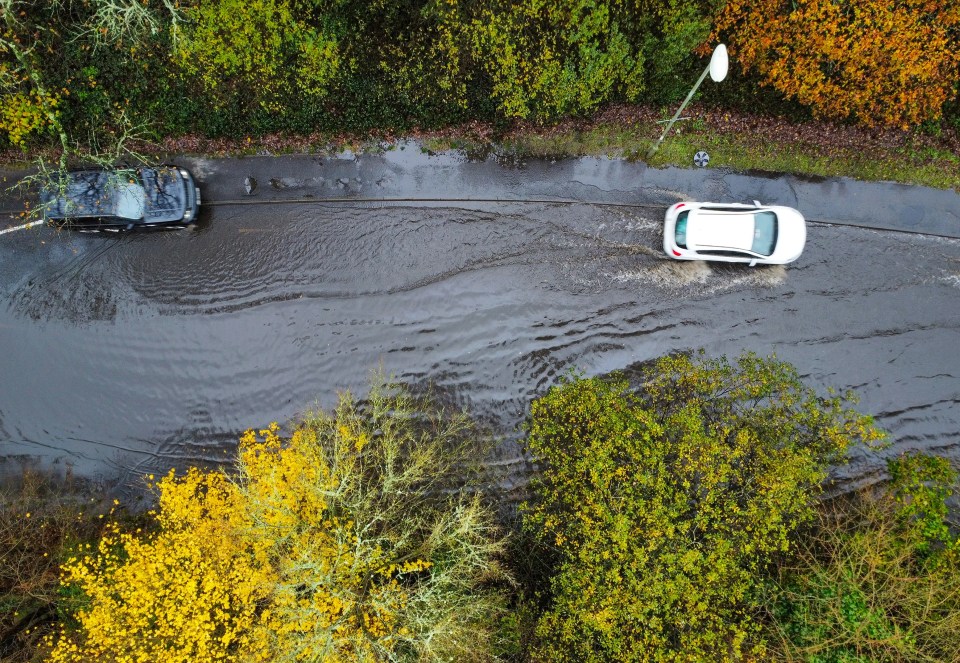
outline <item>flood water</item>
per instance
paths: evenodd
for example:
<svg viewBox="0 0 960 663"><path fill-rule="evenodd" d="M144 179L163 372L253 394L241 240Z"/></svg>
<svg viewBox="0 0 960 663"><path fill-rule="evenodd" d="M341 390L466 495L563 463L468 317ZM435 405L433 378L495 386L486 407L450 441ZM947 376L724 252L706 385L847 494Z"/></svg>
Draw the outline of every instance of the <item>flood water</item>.
<svg viewBox="0 0 960 663"><path fill-rule="evenodd" d="M860 407L891 433L894 446L881 453L861 451L836 476L846 487L875 480L888 455L917 448L960 458L960 240L811 223L806 252L793 266L758 268L673 262L661 257L662 209L538 203L318 204L211 206L199 230L109 237L31 230L0 238L0 469L15 473L23 463L37 463L120 484L178 465L228 462L243 429L289 420L312 405L331 406L339 389L363 393L371 370L379 366L403 381L434 384L438 392L467 408L503 438L498 457L519 482L529 469L516 446L517 429L530 403L571 367L596 375L677 351L705 348L708 354L772 353L795 364L810 385L858 391Z"/></svg>

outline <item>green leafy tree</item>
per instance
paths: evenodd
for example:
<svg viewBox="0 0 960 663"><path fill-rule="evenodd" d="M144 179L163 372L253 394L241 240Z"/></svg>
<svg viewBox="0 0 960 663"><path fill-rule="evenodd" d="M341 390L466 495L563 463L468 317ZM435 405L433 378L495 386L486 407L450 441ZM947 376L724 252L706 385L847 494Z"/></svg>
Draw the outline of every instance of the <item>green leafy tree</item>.
<svg viewBox="0 0 960 663"><path fill-rule="evenodd" d="M38 15L30 4L21 0L0 0L0 100L3 106L0 116L0 128L11 144L23 147L30 136L49 129L59 140L63 152L68 153L70 146L69 138L60 121L58 109L60 98L58 91L52 90L45 79L41 65L45 42L37 40L38 35L49 38L50 34L43 26L43 20L49 17L50 12L42 12Z"/></svg>
<svg viewBox="0 0 960 663"><path fill-rule="evenodd" d="M490 115L546 121L565 115L589 113L610 100L637 100L652 84L673 89L676 69L708 34L715 3L711 0L686 1L672 0L524 0L516 3L499 0L417 0L413 2L338 0L321 6L325 24L336 26L342 58L353 66L333 85L338 93L328 100L331 112L364 102L353 97L367 97L366 103L375 102L381 122L386 115L429 124Z"/></svg>
<svg viewBox="0 0 960 663"><path fill-rule="evenodd" d="M324 14L315 11L315 3L298 0L215 0L196 4L184 10L188 21L181 33L176 50L177 63L187 75L198 79L207 93L220 103L240 95L249 95L265 108L278 112L282 110L282 100L294 92L316 98L324 96L328 86L344 66L336 33L324 28Z"/></svg>
<svg viewBox="0 0 960 663"><path fill-rule="evenodd" d="M7 29L0 36L0 92L5 98L0 126L10 143L21 144L49 135L58 139L64 154L74 149L77 137L93 133L100 147L83 153L118 153L108 148L112 135L127 135L126 126L146 123L159 134L198 132L233 136L280 129L309 133L319 129L383 130L458 122L473 118L548 121L565 115L590 113L609 101L671 98L678 90L677 70L685 67L693 48L707 36L717 0L521 0L249 0L92 0L80 3L38 3L25 0L0 0Z"/></svg>
<svg viewBox="0 0 960 663"><path fill-rule="evenodd" d="M957 487L957 474L946 459L916 453L888 461L891 481L880 489L868 489L848 498L837 499L823 507L819 520L796 548L796 555L779 566L778 581L770 595L772 619L769 627L772 649L778 658L823 663L960 661L960 539L949 527L947 501Z"/></svg>
<svg viewBox="0 0 960 663"><path fill-rule="evenodd" d="M746 354L734 362L677 356L661 359L639 373L636 391L623 378L570 378L533 403L527 444L543 472L533 481L534 500L526 507L525 526L549 550L554 561L547 608L538 622L538 655L552 661L642 661L731 660L764 652L757 618L762 580L773 557L790 549L794 530L814 515L814 499L830 464L841 460L850 444L881 440L869 419L847 408L839 397L822 398L801 383L795 369L782 362Z"/></svg>
<svg viewBox="0 0 960 663"><path fill-rule="evenodd" d="M83 9L67 7L60 3L35 3L22 0L0 0L0 93L4 102L0 118L0 130L5 131L11 144L22 146L30 135L49 130L57 138L65 158L73 154L95 158L100 151L90 149L92 145L74 140L61 120L60 109L70 92L67 88L56 88L49 79L45 59L62 48L66 42L87 40L95 47L121 42L136 43L147 35L170 29L175 33L182 17L179 4L171 0L160 0L152 4L138 0L94 0L84 3ZM98 135L94 141L100 145L112 144L107 135Z"/></svg>
<svg viewBox="0 0 960 663"><path fill-rule="evenodd" d="M471 87L475 82L478 64L470 47L470 24L479 3L460 0L419 3L408 11L401 10L405 6L386 0L363 3L362 22L384 35L375 52L369 52L364 59L379 63L376 73L400 106L423 122L462 119L471 103ZM475 114L479 108L469 108Z"/></svg>
<svg viewBox="0 0 960 663"><path fill-rule="evenodd" d="M111 167L123 158L143 162L149 161L132 147L142 133L142 127L132 121L126 106L104 94L96 79L97 68L92 65L57 76L64 49L81 49L93 61L107 48L123 43L134 44L164 30L175 30L181 16L176 0L93 0L79 4L54 2L38 3L21 0L0 0L0 132L10 144L27 150L31 142L47 136L55 141L55 156L39 155L34 172L18 181L16 187L29 190L35 187L62 189L67 185L66 174L72 162ZM24 211L24 216L40 215L42 209L35 208ZM94 117L76 117L89 114L93 107L98 109Z"/></svg>
<svg viewBox="0 0 960 663"><path fill-rule="evenodd" d="M488 78L501 113L506 117L550 119L566 114L581 114L595 110L600 104L614 100L636 101L645 90L649 79L661 83L709 32L710 3L642 0L579 1L526 0L512 3L489 2L479 10L470 27L474 57Z"/></svg>
<svg viewBox="0 0 960 663"><path fill-rule="evenodd" d="M587 112L609 97L612 89L627 83L627 98L636 98L642 76L643 55L632 48L613 16L607 3L579 2L544 2L532 1L502 4L491 3L474 20L472 27L474 46L492 83L492 93L499 102L501 111L507 117L549 118L572 112Z"/></svg>

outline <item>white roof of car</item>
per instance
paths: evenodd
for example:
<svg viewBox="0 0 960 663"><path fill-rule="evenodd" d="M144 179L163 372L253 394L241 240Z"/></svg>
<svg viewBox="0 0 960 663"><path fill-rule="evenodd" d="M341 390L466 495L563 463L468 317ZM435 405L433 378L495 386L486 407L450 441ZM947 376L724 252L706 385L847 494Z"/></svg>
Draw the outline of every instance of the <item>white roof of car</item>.
<svg viewBox="0 0 960 663"><path fill-rule="evenodd" d="M687 228L687 241L695 246L704 247L715 247L730 248L749 251L753 245L754 238L755 224L753 212L725 212L694 210L689 216Z"/></svg>

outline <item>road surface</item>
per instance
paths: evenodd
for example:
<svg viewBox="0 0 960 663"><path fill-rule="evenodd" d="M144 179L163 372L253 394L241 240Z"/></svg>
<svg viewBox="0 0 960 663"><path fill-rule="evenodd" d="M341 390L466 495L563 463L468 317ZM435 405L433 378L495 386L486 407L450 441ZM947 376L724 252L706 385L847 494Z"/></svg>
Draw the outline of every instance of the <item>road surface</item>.
<svg viewBox="0 0 960 663"><path fill-rule="evenodd" d="M796 365L810 385L858 391L860 407L891 433L892 446L884 452L859 451L835 475L842 488L880 478L885 456L919 448L960 459L960 239L811 222L806 251L799 261L786 267L748 267L668 261L660 251L663 208L684 195L662 188L633 196L642 206L603 205L602 190L593 202L318 202L323 197L450 195L450 177L387 168L383 180L343 176L344 163L316 163L314 175L268 177L261 162L196 163L207 202L236 200L239 204L208 205L197 230L110 237L35 229L0 237L0 472L15 475L24 464L37 464L123 485L174 466L228 463L241 431L277 420L283 423L309 407L331 405L339 389L363 393L369 372L379 366L406 382L431 383L442 397L467 408L502 439L496 459L519 486L530 469L516 442L530 401L572 368L596 375L673 352L705 348L708 354L771 353ZM453 193L465 197L588 198L579 185L524 187L524 170L509 167L502 176L520 187L478 182L463 196L467 174ZM255 194L245 195L241 174L259 167ZM627 191L605 202L630 202Z"/></svg>

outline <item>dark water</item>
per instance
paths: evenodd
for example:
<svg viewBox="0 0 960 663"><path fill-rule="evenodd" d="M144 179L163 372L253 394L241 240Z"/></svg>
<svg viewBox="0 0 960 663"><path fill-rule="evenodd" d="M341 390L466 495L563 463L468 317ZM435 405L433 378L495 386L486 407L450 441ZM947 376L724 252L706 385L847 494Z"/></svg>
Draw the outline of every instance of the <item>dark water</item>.
<svg viewBox="0 0 960 663"><path fill-rule="evenodd" d="M861 408L891 432L894 446L883 453L861 452L837 475L847 486L874 479L887 455L910 449L936 451L960 460L960 241L813 224L804 257L788 267L760 268L670 262L660 256L662 211L585 205L476 203L465 206L333 205L213 207L199 230L115 238L33 230L0 237L0 469L13 473L24 462L38 462L113 482L186 464L228 461L241 430L291 418L307 407L332 405L337 389L363 391L370 371L379 365L404 381L428 381L504 436L499 460L521 478L526 468L513 439L531 398L542 393L572 366L594 375L675 351L704 347L710 354L771 353L796 364L812 385L859 391Z"/></svg>

